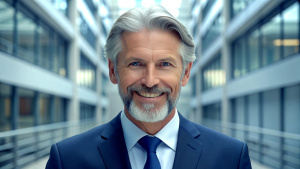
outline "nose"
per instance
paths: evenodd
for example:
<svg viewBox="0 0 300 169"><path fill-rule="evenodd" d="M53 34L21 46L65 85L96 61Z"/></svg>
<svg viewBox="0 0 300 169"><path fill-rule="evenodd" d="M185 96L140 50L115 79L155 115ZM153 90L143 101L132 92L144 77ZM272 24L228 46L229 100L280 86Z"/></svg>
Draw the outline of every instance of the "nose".
<svg viewBox="0 0 300 169"><path fill-rule="evenodd" d="M149 87L149 88L154 86L158 84L159 84L160 80L159 79L158 73L155 67L155 65L147 65L142 79L142 84L143 84L148 87Z"/></svg>

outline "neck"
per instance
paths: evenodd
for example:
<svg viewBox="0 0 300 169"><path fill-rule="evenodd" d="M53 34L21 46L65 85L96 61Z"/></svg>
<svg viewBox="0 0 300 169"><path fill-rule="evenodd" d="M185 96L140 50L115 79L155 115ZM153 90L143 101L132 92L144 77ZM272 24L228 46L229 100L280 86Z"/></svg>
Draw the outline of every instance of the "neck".
<svg viewBox="0 0 300 169"><path fill-rule="evenodd" d="M160 121L151 123L149 122L145 122L137 120L132 116L126 108L124 110L125 114L129 120L135 124L138 127L145 132L150 135L154 135L160 131L167 123L169 123L174 116L175 114L175 107L169 114L166 118Z"/></svg>

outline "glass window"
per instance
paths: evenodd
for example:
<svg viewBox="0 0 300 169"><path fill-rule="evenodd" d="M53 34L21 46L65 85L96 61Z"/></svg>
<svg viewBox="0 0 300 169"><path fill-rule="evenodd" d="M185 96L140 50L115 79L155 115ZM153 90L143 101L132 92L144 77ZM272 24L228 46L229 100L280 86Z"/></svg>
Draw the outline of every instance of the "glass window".
<svg viewBox="0 0 300 169"><path fill-rule="evenodd" d="M11 86L3 84L0 83L0 132L11 130L11 125L10 127L11 119L11 94L12 96Z"/></svg>
<svg viewBox="0 0 300 169"><path fill-rule="evenodd" d="M248 104L249 120L249 125L252 126L258 127L260 126L259 121L259 117L260 119L259 114L260 116L259 107L260 104L259 99L259 94L252 94L254 95L250 95L248 99Z"/></svg>
<svg viewBox="0 0 300 169"><path fill-rule="evenodd" d="M203 117L206 119L216 120L220 120L221 116L221 109L220 105L221 107L220 103L216 103L214 104L209 105L205 106L204 105L203 111L204 109L203 113Z"/></svg>
<svg viewBox="0 0 300 169"><path fill-rule="evenodd" d="M52 2L54 7L59 10L63 12L67 17L68 15L68 1L70 0L48 0Z"/></svg>
<svg viewBox="0 0 300 169"><path fill-rule="evenodd" d="M107 122L107 113L108 115L107 110L105 107L102 107L102 117L101 115L102 119L101 120L102 124Z"/></svg>
<svg viewBox="0 0 300 169"><path fill-rule="evenodd" d="M85 0L86 5L87 5L90 10L90 11L93 15L95 17L97 13L97 9L96 6L95 6L93 1L91 0Z"/></svg>
<svg viewBox="0 0 300 169"><path fill-rule="evenodd" d="M241 98L237 98L235 102L235 112L236 110L235 115L236 116L235 119L236 121L235 122L239 124L245 124L245 97L239 97ZM242 140L246 139L245 138L244 132L239 130L236 130L235 136L239 139Z"/></svg>
<svg viewBox="0 0 300 169"><path fill-rule="evenodd" d="M234 56L234 71L233 73L234 77L239 77L243 75L247 72L246 63L246 51L245 53L246 47L245 40L246 39L242 38L239 40L233 45L234 49L233 48Z"/></svg>
<svg viewBox="0 0 300 169"><path fill-rule="evenodd" d="M90 28L88 24L83 17L81 13L80 12L79 22L80 32L81 34L93 48L95 48L96 42L96 38L94 34Z"/></svg>
<svg viewBox="0 0 300 169"><path fill-rule="evenodd" d="M192 81L192 90L191 93L192 91L192 95L194 98L197 94L197 76L193 76Z"/></svg>
<svg viewBox="0 0 300 169"><path fill-rule="evenodd" d="M51 122L50 113L50 96L46 94L41 94L40 98L39 99L39 106L40 120L40 124L38 125L49 124Z"/></svg>
<svg viewBox="0 0 300 169"><path fill-rule="evenodd" d="M54 113L54 122L61 122L66 121L66 100L62 98L56 97L54 99L54 108L55 106Z"/></svg>
<svg viewBox="0 0 300 169"><path fill-rule="evenodd" d="M107 86L108 82L108 78L103 74L102 75L102 96L107 96L107 88L108 84Z"/></svg>
<svg viewBox="0 0 300 169"><path fill-rule="evenodd" d="M300 122L299 124L300 116L300 85L295 85L297 86L293 86L285 88L284 91L284 131L290 133L300 134ZM292 149L290 150L292 150L297 147L300 147L300 143L299 140L297 140L289 138L285 138L284 141L286 147L291 147ZM285 153L286 157L297 159L300 159L299 157L299 153L294 153L293 151L288 151ZM285 163L287 166L291 166L295 168L299 168L300 166L300 165L295 165L295 163L290 161L286 161Z"/></svg>
<svg viewBox="0 0 300 169"><path fill-rule="evenodd" d="M224 84L225 83L224 78L223 70L221 64L221 56L219 53L215 58L214 60L213 60L204 67L203 72L203 79L202 84L203 82L202 90L206 90L220 86Z"/></svg>
<svg viewBox="0 0 300 169"><path fill-rule="evenodd" d="M89 105L90 104L80 103L80 119L83 120L90 120L95 118L95 106Z"/></svg>
<svg viewBox="0 0 300 169"><path fill-rule="evenodd" d="M299 15L299 2L288 4L282 4L281 6L289 5L286 9L282 10L284 8L277 8L278 11L276 15L272 14L267 20L263 20L264 23L257 28L250 32L245 38L243 37L236 41L232 44L233 58L233 63L232 76L235 78L245 75L248 71L252 71L259 68L270 64L283 58L294 54L299 52L299 30ZM232 0L237 2L240 0Z"/></svg>
<svg viewBox="0 0 300 169"><path fill-rule="evenodd" d="M260 127L260 100L259 102L260 97L259 94L253 94L249 96L248 97L247 107L248 111L248 125L251 126ZM255 160L259 160L259 154L260 148L258 143L260 142L259 133L254 132L250 132L248 133L247 142L249 143L249 147L255 151L251 151L251 155Z"/></svg>
<svg viewBox="0 0 300 169"><path fill-rule="evenodd" d="M254 70L259 68L259 37L259 30L255 30L249 35L248 40L248 44L249 48L248 52L249 60L249 65L250 71Z"/></svg>
<svg viewBox="0 0 300 169"><path fill-rule="evenodd" d="M220 102L212 104L203 107L203 125L204 125L217 131L221 130L220 129L217 124L218 124L221 118L221 106Z"/></svg>
<svg viewBox="0 0 300 169"><path fill-rule="evenodd" d="M13 20L14 14L14 8L9 4L5 1L0 1L0 51L3 51L12 54L13 52L13 41L14 19Z"/></svg>
<svg viewBox="0 0 300 169"><path fill-rule="evenodd" d="M29 90L23 89L19 89L19 107L20 113L19 111L18 127L21 128L31 127L34 126L34 112L33 108L34 104L34 92Z"/></svg>
<svg viewBox="0 0 300 169"><path fill-rule="evenodd" d="M57 34L53 34L52 39L52 46L51 50L53 51L51 51L52 55L52 59L53 65L52 63L52 68L51 70L58 74L59 74L59 60L58 47L59 41L58 43L58 38Z"/></svg>
<svg viewBox="0 0 300 169"><path fill-rule="evenodd" d="M67 71L67 57L66 53L67 49L66 41L64 40L60 37L58 37L57 48L58 64L58 70L57 70L61 76L66 77L68 72Z"/></svg>
<svg viewBox="0 0 300 169"><path fill-rule="evenodd" d="M216 0L211 0L207 1L207 2L202 12L202 18L205 18L213 5L214 4Z"/></svg>
<svg viewBox="0 0 300 169"><path fill-rule="evenodd" d="M280 14L278 14L274 17L264 25L262 27L262 41L263 49L262 64L263 66L271 63L280 59L280 52L281 44L276 44L276 42L281 40L280 33L281 18Z"/></svg>
<svg viewBox="0 0 300 169"><path fill-rule="evenodd" d="M281 129L280 123L281 119L280 114L280 90L278 89L277 89L269 91L263 92L262 97L263 101L262 99L263 106L262 104L263 118L263 125L262 127L267 129L276 130L280 131ZM280 153L279 151L280 149L280 138L276 136L264 135L263 138L263 144L268 145L268 147L263 151L266 152L262 157L262 161L267 164L275 167L276 166L280 166L279 161L275 160L275 157L279 157Z"/></svg>
<svg viewBox="0 0 300 169"><path fill-rule="evenodd" d="M47 69L50 69L50 63L52 60L50 58L50 34L49 29L44 26L40 25L38 28L39 41L38 39L39 48L38 57L39 57L38 62L39 60L38 64L43 67Z"/></svg>
<svg viewBox="0 0 300 169"><path fill-rule="evenodd" d="M294 54L299 52L299 5L298 3L294 3L293 5L288 8L284 11L283 12L283 21L284 25L283 29L284 33L284 37L282 41L277 41L278 45L283 45L284 57Z"/></svg>
<svg viewBox="0 0 300 169"><path fill-rule="evenodd" d="M21 11L18 11L17 16L17 23L18 23L17 27L18 43L17 56L18 56L33 63L37 63L39 61L35 60L34 61L35 42L35 35L36 25L32 19L33 17L28 14L28 12L25 13Z"/></svg>
<svg viewBox="0 0 300 169"><path fill-rule="evenodd" d="M241 98L237 98L235 103L236 109L235 107L236 113L235 112L236 117L236 123L245 124L245 98L243 97L239 97Z"/></svg>
<svg viewBox="0 0 300 169"><path fill-rule="evenodd" d="M212 44L213 41L218 38L222 31L223 27L222 15L220 13L215 19L213 23L207 31L207 32L202 38L202 53L206 50L208 46Z"/></svg>
<svg viewBox="0 0 300 169"><path fill-rule="evenodd" d="M253 0L231 0L232 15L232 19L234 17L240 12L246 9L247 5L248 7L249 5Z"/></svg>
<svg viewBox="0 0 300 169"><path fill-rule="evenodd" d="M300 87L298 86L293 86L285 89L284 94L284 114L285 120L284 124L285 124L284 128L286 132L300 134L300 122L299 124L300 116Z"/></svg>
<svg viewBox="0 0 300 169"><path fill-rule="evenodd" d="M83 53L81 53L80 62L80 69L77 74L77 83L82 86L89 88L93 90L96 90L96 68L92 63L92 62L87 59Z"/></svg>
<svg viewBox="0 0 300 169"><path fill-rule="evenodd" d="M263 121L263 127L266 128L276 130L280 130L280 125L279 127L280 121L280 99L279 90L277 89L275 90L268 91L263 93Z"/></svg>

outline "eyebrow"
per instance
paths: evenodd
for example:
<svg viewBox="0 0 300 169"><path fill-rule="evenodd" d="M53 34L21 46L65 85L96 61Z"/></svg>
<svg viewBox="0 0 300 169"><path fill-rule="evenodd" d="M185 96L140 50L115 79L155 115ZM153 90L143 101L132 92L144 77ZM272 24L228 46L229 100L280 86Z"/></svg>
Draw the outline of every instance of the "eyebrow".
<svg viewBox="0 0 300 169"><path fill-rule="evenodd" d="M175 57L167 56L166 58L158 59L158 62L170 61L171 62L176 62L174 58ZM136 61L144 61L146 60L142 57L133 56L127 59L129 61L135 60Z"/></svg>

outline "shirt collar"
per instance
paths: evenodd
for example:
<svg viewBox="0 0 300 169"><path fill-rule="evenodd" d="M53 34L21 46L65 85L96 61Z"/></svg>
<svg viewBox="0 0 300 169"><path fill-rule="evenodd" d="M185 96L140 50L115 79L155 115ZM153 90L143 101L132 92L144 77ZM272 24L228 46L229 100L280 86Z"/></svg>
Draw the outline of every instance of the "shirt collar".
<svg viewBox="0 0 300 169"><path fill-rule="evenodd" d="M155 136L159 138L163 142L174 151L176 150L177 142L178 138L179 124L179 118L178 113L176 108L175 110L175 114L174 116L169 123L162 128ZM125 140L126 146L128 151L131 150L138 141L141 138L147 134L128 119L123 110L121 113L121 122Z"/></svg>

